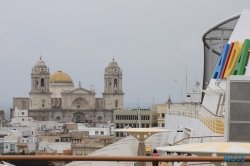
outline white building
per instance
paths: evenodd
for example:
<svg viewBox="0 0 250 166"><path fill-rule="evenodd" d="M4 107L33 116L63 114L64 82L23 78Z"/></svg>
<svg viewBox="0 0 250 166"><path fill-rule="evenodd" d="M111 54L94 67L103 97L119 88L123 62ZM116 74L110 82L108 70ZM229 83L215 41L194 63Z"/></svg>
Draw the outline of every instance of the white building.
<svg viewBox="0 0 250 166"><path fill-rule="evenodd" d="M105 136L110 135L110 128L108 127L104 128L96 127L86 128L88 127L76 130L69 130L70 134L72 132L81 132L88 133L89 136L94 136L103 135L101 136L107 135Z"/></svg>
<svg viewBox="0 0 250 166"><path fill-rule="evenodd" d="M21 110L16 107L15 107L13 119L12 117L10 124L14 126L31 126L31 121L33 120L32 118L28 116L28 110Z"/></svg>
<svg viewBox="0 0 250 166"><path fill-rule="evenodd" d="M20 136L17 132L15 133L16 132L11 132L9 135L4 137L4 153L13 152L17 152L17 146L18 140L18 136Z"/></svg>
<svg viewBox="0 0 250 166"><path fill-rule="evenodd" d="M46 152L51 153L55 151L56 149L57 153L63 153L63 150L70 150L71 148L71 142L40 142L39 144L38 151L43 151L41 152L48 151Z"/></svg>

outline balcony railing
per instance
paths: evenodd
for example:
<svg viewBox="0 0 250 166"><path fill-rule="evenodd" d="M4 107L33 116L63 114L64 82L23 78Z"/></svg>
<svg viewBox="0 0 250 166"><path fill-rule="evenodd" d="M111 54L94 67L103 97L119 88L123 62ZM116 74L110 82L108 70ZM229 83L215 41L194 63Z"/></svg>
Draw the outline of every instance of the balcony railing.
<svg viewBox="0 0 250 166"><path fill-rule="evenodd" d="M125 161L135 161L150 162L154 161L171 162L220 162L224 162L225 160L224 156L199 156L201 157L195 156L158 156L160 157L150 156L75 156L65 155L61 156L53 155L52 156L46 155L0 155L0 160L9 161L9 160L24 161L35 161L33 160L40 161L120 161L118 162ZM243 156L242 160L237 162L248 162L250 161L250 156ZM232 162L232 159L231 161L230 158L228 162Z"/></svg>
<svg viewBox="0 0 250 166"><path fill-rule="evenodd" d="M170 109L167 109L167 114L171 115L175 115L188 117L198 119L205 125L213 132L219 134L224 134L224 118L221 116L216 115L203 106L199 104L175 104L171 105Z"/></svg>

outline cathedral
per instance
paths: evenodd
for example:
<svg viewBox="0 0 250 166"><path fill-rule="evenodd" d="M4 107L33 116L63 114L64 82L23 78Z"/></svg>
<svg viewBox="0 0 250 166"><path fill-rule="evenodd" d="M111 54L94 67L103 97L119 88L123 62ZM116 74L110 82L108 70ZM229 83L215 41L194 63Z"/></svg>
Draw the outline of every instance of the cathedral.
<svg viewBox="0 0 250 166"><path fill-rule="evenodd" d="M94 85L88 90L82 87L81 86L81 81L75 89L74 83L70 76L64 72L60 71L50 74L49 70L44 61L40 58L32 69L31 74L31 89L29 93L29 97L13 97L13 108L10 109L10 116L12 119L15 107L22 110L28 110L29 116L38 121L48 121L71 122L91 123L94 125L98 123L105 123L108 121L113 121L113 110L123 109L123 98L124 94L122 90L122 71L117 62L113 59L105 69L104 78L104 90L102 98L95 98L95 92Z"/></svg>

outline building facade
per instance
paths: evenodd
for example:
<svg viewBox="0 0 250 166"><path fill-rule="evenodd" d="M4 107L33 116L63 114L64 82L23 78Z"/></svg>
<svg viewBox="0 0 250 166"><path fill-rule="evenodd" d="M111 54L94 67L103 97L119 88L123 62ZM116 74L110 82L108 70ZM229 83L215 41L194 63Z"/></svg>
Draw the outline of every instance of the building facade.
<svg viewBox="0 0 250 166"><path fill-rule="evenodd" d="M128 127L139 128L138 114L138 110L114 110L114 129L124 128ZM157 127L157 111L153 111L148 109L140 109L141 117L141 126L142 128L146 128ZM115 132L114 135L116 140L118 140L125 137L126 135L122 132Z"/></svg>
<svg viewBox="0 0 250 166"><path fill-rule="evenodd" d="M22 110L28 110L29 116L35 120L44 121L73 122L78 122L93 123L94 126L97 123L105 123L108 121L113 121L113 110L119 109L123 109L123 98L124 94L122 88L122 70L114 60L105 68L104 79L104 90L102 98L95 98L95 92L94 85L88 90L82 87L80 81L78 87L75 88L74 83L70 76L64 72L58 71L50 75L49 69L41 57L32 69L31 76L31 89L29 93L29 97L21 97L13 98L13 107L10 114L11 119L14 115L14 108L16 107Z"/></svg>

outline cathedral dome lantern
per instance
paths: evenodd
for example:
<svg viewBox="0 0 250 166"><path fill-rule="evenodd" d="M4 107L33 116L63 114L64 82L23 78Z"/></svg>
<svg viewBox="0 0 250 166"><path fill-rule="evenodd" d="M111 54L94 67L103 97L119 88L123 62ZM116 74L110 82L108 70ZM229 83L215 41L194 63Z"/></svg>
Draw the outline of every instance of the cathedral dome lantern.
<svg viewBox="0 0 250 166"><path fill-rule="evenodd" d="M119 67L117 62L113 60L113 61L109 63L109 65L105 68L108 69L112 69L119 68L120 70L120 67Z"/></svg>
<svg viewBox="0 0 250 166"><path fill-rule="evenodd" d="M45 63L42 59L41 61L41 57L40 60L37 61L34 67L35 68L39 67L40 68L44 68L42 67L47 68L46 64Z"/></svg>
<svg viewBox="0 0 250 166"><path fill-rule="evenodd" d="M116 61L115 62L113 58L113 62L112 60L107 67L105 69L105 73L108 74L121 74L122 73L121 69Z"/></svg>
<svg viewBox="0 0 250 166"><path fill-rule="evenodd" d="M66 73L61 71L58 71L50 75L50 83L72 83L72 80L70 76Z"/></svg>

